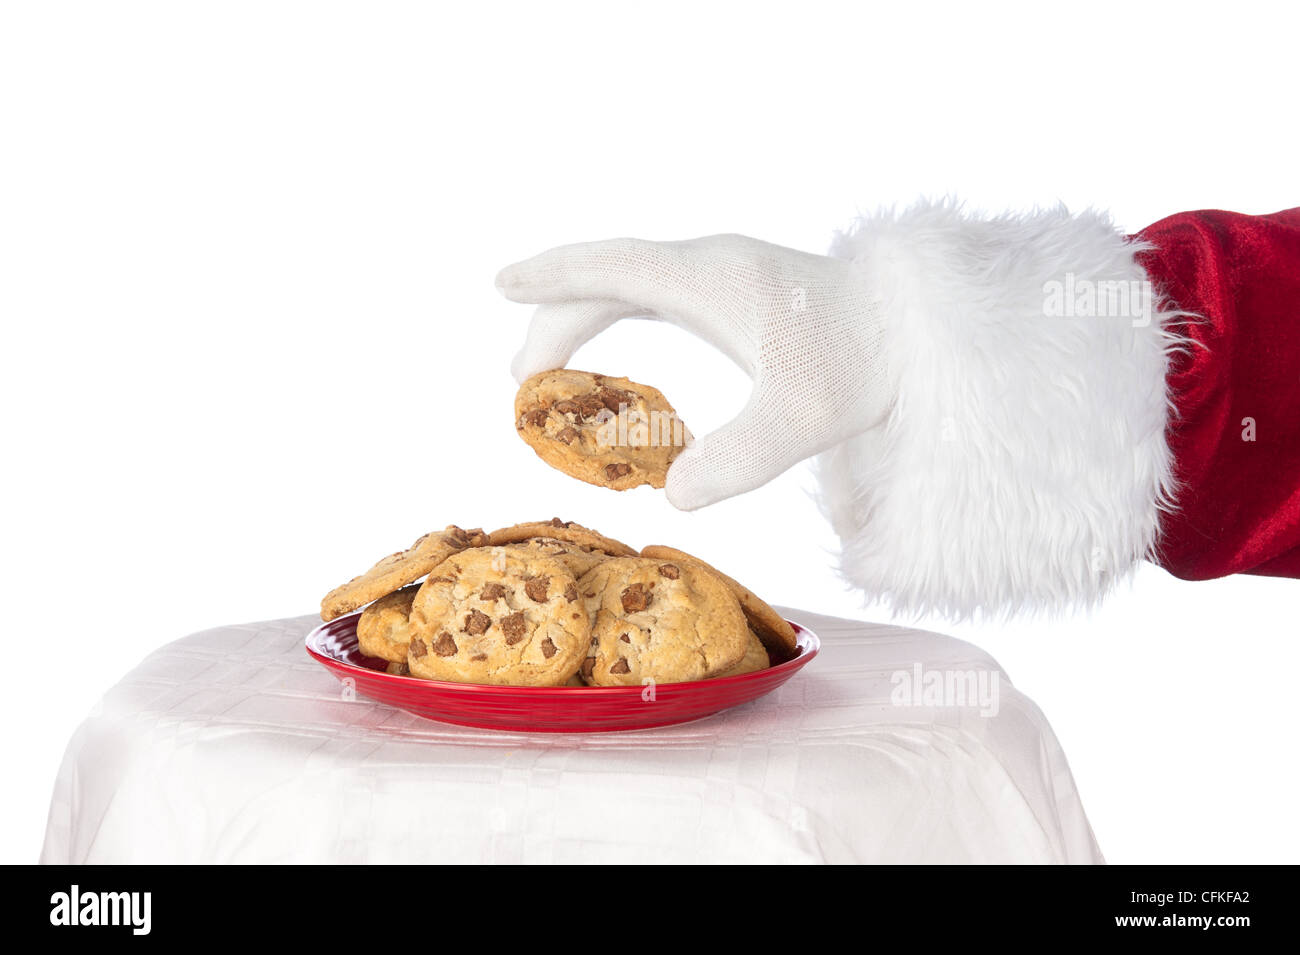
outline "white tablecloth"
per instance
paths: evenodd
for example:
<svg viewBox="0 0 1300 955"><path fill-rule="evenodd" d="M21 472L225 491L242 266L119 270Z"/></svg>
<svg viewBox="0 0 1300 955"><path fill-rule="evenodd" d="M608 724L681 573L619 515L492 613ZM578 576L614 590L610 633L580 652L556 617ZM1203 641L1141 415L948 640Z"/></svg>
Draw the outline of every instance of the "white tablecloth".
<svg viewBox="0 0 1300 955"><path fill-rule="evenodd" d="M71 740L55 786L41 861L50 863L241 862L1101 862L1061 747L1041 712L1001 674L998 715L982 717L977 707L893 706L894 672L998 670L993 660L969 644L942 635L787 610L823 638L822 654L776 693L747 705L694 723L631 733L568 735L498 733L438 724L368 700L344 700L341 684L306 655L302 641L317 620L305 617L220 628L186 637L155 652L107 694Z"/></svg>

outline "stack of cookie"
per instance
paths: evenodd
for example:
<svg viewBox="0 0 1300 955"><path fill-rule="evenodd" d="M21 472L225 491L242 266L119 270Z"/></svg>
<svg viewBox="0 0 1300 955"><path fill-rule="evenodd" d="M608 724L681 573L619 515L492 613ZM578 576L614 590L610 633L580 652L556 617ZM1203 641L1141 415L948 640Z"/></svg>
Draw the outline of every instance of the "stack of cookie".
<svg viewBox="0 0 1300 955"><path fill-rule="evenodd" d="M389 661L389 672L452 682L529 686L610 686L681 682L754 672L795 655L796 641L792 626L744 586L685 552L658 545L638 551L595 531L557 518L549 522L519 524L489 533L453 526L420 538L411 548L382 559L367 572L330 592L322 601L321 616L327 621L365 606L356 626L361 652Z"/></svg>

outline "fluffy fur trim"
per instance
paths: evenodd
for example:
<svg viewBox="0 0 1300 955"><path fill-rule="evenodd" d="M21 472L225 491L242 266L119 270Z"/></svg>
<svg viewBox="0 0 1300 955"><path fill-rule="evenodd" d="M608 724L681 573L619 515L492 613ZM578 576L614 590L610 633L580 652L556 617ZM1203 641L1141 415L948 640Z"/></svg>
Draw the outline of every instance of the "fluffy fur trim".
<svg viewBox="0 0 1300 955"><path fill-rule="evenodd" d="M967 213L949 201L864 217L836 239L831 254L854 262L886 306L885 353L900 392L886 423L818 456L819 503L842 539L841 571L848 581L902 613L936 612L949 616L1059 610L1097 602L1155 546L1161 513L1173 500L1172 460L1166 437L1166 362L1177 342L1164 326L1170 317L1134 256L1143 247L1121 235L1103 213L1070 214L1063 208L989 218Z"/></svg>

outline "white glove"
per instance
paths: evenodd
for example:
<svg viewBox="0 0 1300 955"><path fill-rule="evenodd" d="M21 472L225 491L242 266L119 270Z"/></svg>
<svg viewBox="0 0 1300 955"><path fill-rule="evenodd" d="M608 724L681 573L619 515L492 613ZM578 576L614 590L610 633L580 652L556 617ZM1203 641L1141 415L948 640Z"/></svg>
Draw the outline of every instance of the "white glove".
<svg viewBox="0 0 1300 955"><path fill-rule="evenodd" d="M799 462L882 422L897 392L882 353L883 311L864 284L861 273L849 262L785 248L734 234L675 242L622 239L560 247L501 270L496 287L512 301L538 304L524 345L511 366L517 380L564 365L578 347L619 319L637 316L670 321L715 345L748 372L755 383L748 403L735 419L683 450L669 470L666 491L670 503L687 511L757 488Z"/></svg>

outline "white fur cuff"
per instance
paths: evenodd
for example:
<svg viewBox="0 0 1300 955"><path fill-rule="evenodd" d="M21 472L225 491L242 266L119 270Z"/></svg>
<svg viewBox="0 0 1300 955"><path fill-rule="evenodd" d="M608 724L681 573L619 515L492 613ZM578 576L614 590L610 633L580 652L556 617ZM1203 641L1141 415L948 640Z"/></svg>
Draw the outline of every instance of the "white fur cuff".
<svg viewBox="0 0 1300 955"><path fill-rule="evenodd" d="M886 423L818 456L822 506L842 540L841 571L848 580L903 613L935 611L953 616L983 612L1052 611L1097 601L1151 549L1172 491L1171 456L1165 439L1167 355L1172 343L1132 244L1099 212L1071 216L1064 208L996 218L971 216L952 203L926 203L902 212L867 216L836 240L831 254L855 262L885 305L885 350L900 393Z"/></svg>

